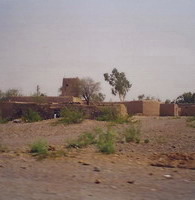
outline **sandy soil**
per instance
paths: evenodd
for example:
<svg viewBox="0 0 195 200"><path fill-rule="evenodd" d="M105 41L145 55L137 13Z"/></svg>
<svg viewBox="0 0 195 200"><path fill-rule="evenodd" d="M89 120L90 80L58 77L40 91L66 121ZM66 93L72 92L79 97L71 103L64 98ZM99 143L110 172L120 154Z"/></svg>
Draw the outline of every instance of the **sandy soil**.
<svg viewBox="0 0 195 200"><path fill-rule="evenodd" d="M77 137L85 131L89 131L97 127L106 128L107 122L102 122L87 120L80 124L64 126L65 125L51 125L56 120L48 120L40 122L28 124L16 124L11 122L0 125L0 144L5 145L10 151L0 153L0 199L4 200L8 200L12 199L17 200L35 199L46 200L59 200L63 199L72 200L83 200L110 199L117 200L121 199L128 200L154 200L158 199L163 200L171 199L184 200L195 200L195 129L187 125L186 118L175 119L170 117L136 117L140 120L141 132L141 140L140 144L132 143L118 143L116 153L112 155L104 155L98 152L94 146L79 150L75 149L68 151L67 156L53 159L47 158L39 161L28 153L29 145L38 138L44 138L48 140L51 145L57 148L64 148L66 141ZM119 132L129 125L117 125L114 129ZM144 139L148 139L149 143L144 143Z"/></svg>

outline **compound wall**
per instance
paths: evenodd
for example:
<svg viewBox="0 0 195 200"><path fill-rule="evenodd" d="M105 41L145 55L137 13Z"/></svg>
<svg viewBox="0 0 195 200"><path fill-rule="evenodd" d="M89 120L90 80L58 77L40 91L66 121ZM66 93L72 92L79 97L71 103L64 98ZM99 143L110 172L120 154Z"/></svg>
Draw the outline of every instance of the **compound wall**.
<svg viewBox="0 0 195 200"><path fill-rule="evenodd" d="M143 103L143 115L146 116L159 116L160 114L160 102L156 101L144 100Z"/></svg>
<svg viewBox="0 0 195 200"><path fill-rule="evenodd" d="M124 104L126 106L128 114L130 115L139 114L143 114L143 101L132 101L128 102L122 102L122 104Z"/></svg>
<svg viewBox="0 0 195 200"><path fill-rule="evenodd" d="M82 100L80 98L71 96L61 96L57 97L47 96L23 96L19 97L10 97L5 101L8 102L24 102L33 103L31 102L38 103L81 103L82 105Z"/></svg>
<svg viewBox="0 0 195 200"><path fill-rule="evenodd" d="M160 116L179 116L179 110L180 110L177 104L160 104Z"/></svg>
<svg viewBox="0 0 195 200"><path fill-rule="evenodd" d="M180 115L183 116L195 116L195 104L178 104L178 106L181 110L181 111Z"/></svg>

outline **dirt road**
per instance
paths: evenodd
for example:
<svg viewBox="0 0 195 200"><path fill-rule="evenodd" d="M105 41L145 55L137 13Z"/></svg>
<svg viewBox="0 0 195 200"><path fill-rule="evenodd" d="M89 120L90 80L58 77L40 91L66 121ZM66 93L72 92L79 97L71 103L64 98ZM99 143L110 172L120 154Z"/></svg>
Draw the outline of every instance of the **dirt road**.
<svg viewBox="0 0 195 200"><path fill-rule="evenodd" d="M186 200L195 200L195 153L195 129L191 127L187 126L185 118L176 119L172 118L144 117L138 117L141 124L141 141L139 144L133 143L117 143L117 153L110 155L104 155L98 152L94 145L87 148L70 150L65 157L55 158L49 158L39 161L28 153L29 145L37 138L44 138L48 140L51 145L64 147L65 142L70 139L75 138L85 131L89 131L97 127L105 128L108 123L87 120L80 124L64 126L62 125L55 126L51 125L54 120L50 120L28 124L19 124L9 123L0 125L0 144L5 145L10 151L0 153L0 200L27 200L59 200L63 199L72 200L94 200L98 199L129 200L165 200L169 199ZM116 125L115 129L119 131L129 125ZM149 143L144 143L145 138L149 140Z"/></svg>

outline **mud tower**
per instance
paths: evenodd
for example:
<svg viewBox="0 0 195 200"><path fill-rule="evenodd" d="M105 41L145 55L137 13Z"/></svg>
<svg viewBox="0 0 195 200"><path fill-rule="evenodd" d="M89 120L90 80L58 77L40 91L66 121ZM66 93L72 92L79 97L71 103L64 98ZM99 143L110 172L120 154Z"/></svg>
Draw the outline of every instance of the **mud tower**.
<svg viewBox="0 0 195 200"><path fill-rule="evenodd" d="M70 96L79 97L79 78L63 78L62 88L62 92L61 96Z"/></svg>

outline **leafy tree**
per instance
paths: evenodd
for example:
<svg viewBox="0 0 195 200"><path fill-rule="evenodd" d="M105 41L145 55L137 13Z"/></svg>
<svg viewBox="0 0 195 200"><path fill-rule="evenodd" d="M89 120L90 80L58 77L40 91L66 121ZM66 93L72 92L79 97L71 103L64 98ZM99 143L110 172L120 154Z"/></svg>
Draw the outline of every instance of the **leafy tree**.
<svg viewBox="0 0 195 200"><path fill-rule="evenodd" d="M105 95L103 93L99 92L99 93L93 95L92 97L92 101L97 102L103 102L105 99Z"/></svg>
<svg viewBox="0 0 195 200"><path fill-rule="evenodd" d="M138 100L143 100L145 97L145 95L143 94L138 96Z"/></svg>
<svg viewBox="0 0 195 200"><path fill-rule="evenodd" d="M0 100L5 100L10 97L17 96L21 96L20 92L18 91L20 90L14 89L9 89L5 92L4 92L0 90Z"/></svg>
<svg viewBox="0 0 195 200"><path fill-rule="evenodd" d="M176 103L195 103L195 93L189 92L185 92L187 93L184 93L176 98Z"/></svg>
<svg viewBox="0 0 195 200"><path fill-rule="evenodd" d="M0 89L0 100L4 95L4 94Z"/></svg>
<svg viewBox="0 0 195 200"><path fill-rule="evenodd" d="M101 98L103 97L102 93L101 96L99 92L100 90L100 83L98 82L96 82L92 79L88 77L89 78L84 78L80 80L80 85L79 83L80 89L80 93L82 97L86 100L88 106L93 99L99 97L97 98Z"/></svg>
<svg viewBox="0 0 195 200"><path fill-rule="evenodd" d="M147 95L147 96L143 94L138 96L138 100L149 100L162 102L161 101L160 99L153 96Z"/></svg>
<svg viewBox="0 0 195 200"><path fill-rule="evenodd" d="M170 99L166 99L165 102L165 104L171 104L171 100Z"/></svg>
<svg viewBox="0 0 195 200"><path fill-rule="evenodd" d="M132 84L130 84L130 83L127 79L124 72L118 72L118 71L115 67L112 71L112 73L110 75L107 73L104 74L105 81L107 81L112 87L111 92L112 90L112 94L116 96L118 93L120 101L124 101L126 95L129 90L132 86Z"/></svg>

